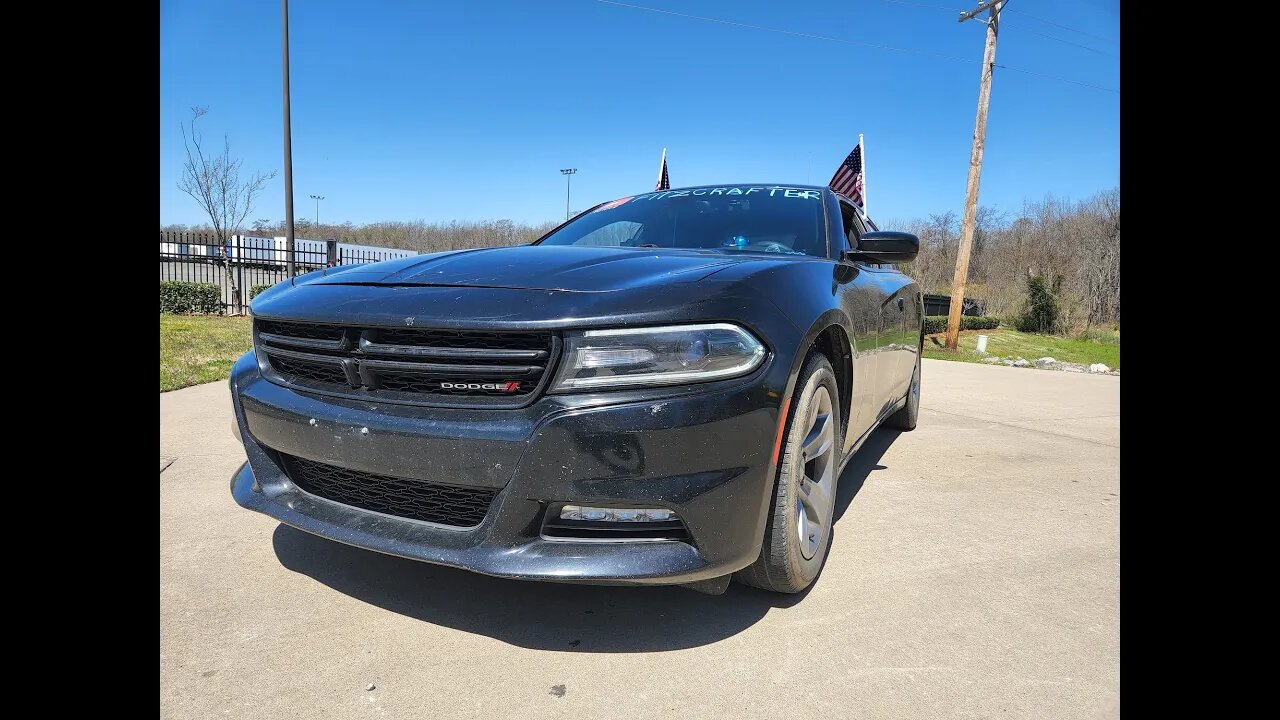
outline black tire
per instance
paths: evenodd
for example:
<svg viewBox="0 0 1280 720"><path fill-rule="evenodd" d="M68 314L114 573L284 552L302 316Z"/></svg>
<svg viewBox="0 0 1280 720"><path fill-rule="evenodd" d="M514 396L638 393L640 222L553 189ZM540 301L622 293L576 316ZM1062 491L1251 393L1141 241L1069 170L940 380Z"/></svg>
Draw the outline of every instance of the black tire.
<svg viewBox="0 0 1280 720"><path fill-rule="evenodd" d="M829 550L843 435L840 395L833 369L825 356L814 353L807 359L797 380L797 389L787 423L775 487L760 554L754 563L735 574L735 579L745 584L779 593L797 593L808 587L820 573ZM807 436L825 435L826 429L817 432L811 418L817 423L830 423L830 447L825 455L818 453L814 441L809 445L816 460L806 460L804 449ZM825 491L827 498L825 510L806 514L805 525L799 525L806 501L821 497L817 491ZM811 533L806 544L799 535L815 527L821 528L821 537L815 544ZM821 518L821 526L812 524L807 517ZM829 412L824 412L823 393L829 406ZM810 475L821 478L815 483Z"/></svg>
<svg viewBox="0 0 1280 720"><path fill-rule="evenodd" d="M917 357L913 374L906 396L906 404L886 420L886 426L905 432L914 430L917 425L919 411L921 384L921 353L917 353Z"/></svg>

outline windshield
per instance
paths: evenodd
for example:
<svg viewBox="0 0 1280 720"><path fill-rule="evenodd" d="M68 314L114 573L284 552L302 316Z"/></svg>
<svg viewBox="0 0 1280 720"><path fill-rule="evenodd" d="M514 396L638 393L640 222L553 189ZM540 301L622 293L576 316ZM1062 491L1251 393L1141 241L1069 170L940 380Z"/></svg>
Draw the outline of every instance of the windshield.
<svg viewBox="0 0 1280 720"><path fill-rule="evenodd" d="M713 250L733 253L752 252L828 257L826 242L822 230L823 206L821 190L779 186L759 186L741 185L657 192L614 200L580 216L542 240L539 244L642 248L678 248Z"/></svg>

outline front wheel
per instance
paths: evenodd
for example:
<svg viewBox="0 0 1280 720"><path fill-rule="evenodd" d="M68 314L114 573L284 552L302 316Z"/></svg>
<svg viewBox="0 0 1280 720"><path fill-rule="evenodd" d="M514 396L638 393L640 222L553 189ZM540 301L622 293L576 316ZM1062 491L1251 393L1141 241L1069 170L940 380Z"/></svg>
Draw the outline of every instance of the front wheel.
<svg viewBox="0 0 1280 720"><path fill-rule="evenodd" d="M810 585L823 567L830 543L841 449L841 411L838 388L831 365L825 356L815 354L807 360L796 383L799 390L785 432L784 451L779 461L779 472L760 554L754 563L735 575L740 582L767 590L784 593L800 592Z"/></svg>

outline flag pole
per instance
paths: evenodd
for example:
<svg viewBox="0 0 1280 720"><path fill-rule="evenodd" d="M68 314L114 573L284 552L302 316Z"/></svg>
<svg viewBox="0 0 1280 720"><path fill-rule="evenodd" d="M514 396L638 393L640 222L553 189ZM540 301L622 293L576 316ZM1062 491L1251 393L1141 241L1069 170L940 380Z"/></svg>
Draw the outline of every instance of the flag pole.
<svg viewBox="0 0 1280 720"><path fill-rule="evenodd" d="M862 133L859 133L859 145L862 163L863 187L862 196L864 213L869 214L867 198L868 196L868 188L867 159L864 142L864 137Z"/></svg>

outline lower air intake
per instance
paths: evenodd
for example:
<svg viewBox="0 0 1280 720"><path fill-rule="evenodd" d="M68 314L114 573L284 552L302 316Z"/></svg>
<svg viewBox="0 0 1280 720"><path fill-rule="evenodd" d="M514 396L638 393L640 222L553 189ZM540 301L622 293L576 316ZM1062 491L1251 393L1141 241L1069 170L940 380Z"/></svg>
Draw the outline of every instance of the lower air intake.
<svg viewBox="0 0 1280 720"><path fill-rule="evenodd" d="M285 466L290 479L304 491L328 500L363 509L400 517L458 527L475 527L485 518L498 490L493 488L465 487L376 474L347 469L284 454Z"/></svg>

